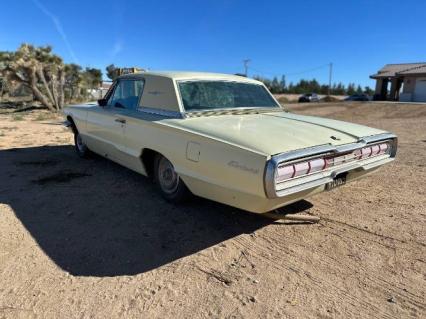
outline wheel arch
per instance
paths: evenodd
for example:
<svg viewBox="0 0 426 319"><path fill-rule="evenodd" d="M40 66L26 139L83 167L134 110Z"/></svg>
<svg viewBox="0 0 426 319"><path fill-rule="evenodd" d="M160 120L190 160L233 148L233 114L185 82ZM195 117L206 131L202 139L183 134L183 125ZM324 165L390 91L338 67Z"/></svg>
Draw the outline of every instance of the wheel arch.
<svg viewBox="0 0 426 319"><path fill-rule="evenodd" d="M71 115L67 115L66 119L70 122L70 126L74 134L76 134L78 131L77 127L74 120L73 119Z"/></svg>
<svg viewBox="0 0 426 319"><path fill-rule="evenodd" d="M154 178L155 164L155 160L157 156L158 155L159 155L165 158L171 162L175 168L175 164L169 157L158 151L150 148L144 148L141 153L140 159L141 159L142 164L147 176L150 178Z"/></svg>
<svg viewBox="0 0 426 319"><path fill-rule="evenodd" d="M141 153L141 157L142 164L148 177L153 178L154 174L155 156L160 155L165 156L160 153L159 152L149 148L144 148Z"/></svg>

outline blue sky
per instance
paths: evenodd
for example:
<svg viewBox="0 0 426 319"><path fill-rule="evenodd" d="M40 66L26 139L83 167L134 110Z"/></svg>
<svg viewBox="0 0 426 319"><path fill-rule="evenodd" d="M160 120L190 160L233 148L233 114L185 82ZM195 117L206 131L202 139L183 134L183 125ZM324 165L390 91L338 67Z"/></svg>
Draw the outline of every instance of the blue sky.
<svg viewBox="0 0 426 319"><path fill-rule="evenodd" d="M137 66L158 70L190 70L233 73L243 71L242 60L250 57L249 75L278 76L287 73L287 81L295 82L302 78L315 78L323 83L328 83L328 69L324 65L333 62L333 82L354 83L373 86L369 76L385 63L416 62L426 61L426 1L417 0L299 1L234 1L230 0L145 1L129 1L95 0L91 1L23 0L9 0L2 4L2 17L0 21L0 50L15 50L22 41L39 45L52 44L55 52L62 56L66 62L75 62L85 66L103 68L111 63L121 66Z"/></svg>

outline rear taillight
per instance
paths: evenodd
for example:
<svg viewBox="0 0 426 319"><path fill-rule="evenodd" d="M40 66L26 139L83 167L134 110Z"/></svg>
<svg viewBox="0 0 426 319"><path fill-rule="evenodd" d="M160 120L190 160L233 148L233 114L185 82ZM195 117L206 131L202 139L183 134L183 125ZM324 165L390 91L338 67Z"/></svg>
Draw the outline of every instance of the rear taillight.
<svg viewBox="0 0 426 319"><path fill-rule="evenodd" d="M294 177L294 165L287 165L289 166L278 167L276 180L279 181L283 181Z"/></svg>
<svg viewBox="0 0 426 319"><path fill-rule="evenodd" d="M312 173L320 171L324 169L325 169L326 165L326 161L322 158L318 158L320 159L316 159L309 161L310 167L310 173Z"/></svg>
<svg viewBox="0 0 426 319"><path fill-rule="evenodd" d="M347 154L323 158L322 157L290 164L286 164L284 163L279 166L276 173L276 182L282 182L293 178L307 175L329 169L329 168L339 166L343 164L352 162L357 160L361 160L380 155L389 154L390 152L390 144L387 142L364 147Z"/></svg>
<svg viewBox="0 0 426 319"><path fill-rule="evenodd" d="M360 158L366 158L378 155L381 155L389 152L389 148L390 150L389 143L382 143L380 144L376 144L372 146L365 147L360 150L361 154L360 153Z"/></svg>
<svg viewBox="0 0 426 319"><path fill-rule="evenodd" d="M383 154L387 153L389 149L389 144L387 143L383 143L385 144L381 144L379 145L380 149L379 154Z"/></svg>
<svg viewBox="0 0 426 319"><path fill-rule="evenodd" d="M301 163L294 164L294 168L295 172L294 177L300 176L302 175L306 175L308 173L309 169L309 162L299 162Z"/></svg>

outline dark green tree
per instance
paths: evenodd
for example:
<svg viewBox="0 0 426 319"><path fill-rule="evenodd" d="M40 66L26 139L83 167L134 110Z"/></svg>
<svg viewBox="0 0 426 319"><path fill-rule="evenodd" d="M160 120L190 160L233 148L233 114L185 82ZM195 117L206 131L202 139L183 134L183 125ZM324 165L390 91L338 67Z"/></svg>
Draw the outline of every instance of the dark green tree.
<svg viewBox="0 0 426 319"><path fill-rule="evenodd" d="M80 88L82 80L81 74L82 70L81 66L80 66L76 64L66 64L65 67L65 82L64 84L65 96L68 101L74 100L78 100L80 97Z"/></svg>
<svg viewBox="0 0 426 319"><path fill-rule="evenodd" d="M282 92L280 93L285 93L287 88L286 86L286 82L285 75L282 75L280 83Z"/></svg>
<svg viewBox="0 0 426 319"><path fill-rule="evenodd" d="M119 68L118 68L113 64L111 64L106 67L106 73L107 77L113 81L118 77L119 73Z"/></svg>
<svg viewBox="0 0 426 319"><path fill-rule="evenodd" d="M344 95L346 94L346 90L344 85L340 82L339 82L333 91L332 95L333 94L338 95Z"/></svg>
<svg viewBox="0 0 426 319"><path fill-rule="evenodd" d="M346 94L348 95L352 95L356 93L355 84L353 83L349 83L347 88L346 90Z"/></svg>
<svg viewBox="0 0 426 319"><path fill-rule="evenodd" d="M272 93L277 94L282 93L281 85L280 84L277 78L278 77L274 77L271 83L271 87L270 89Z"/></svg>
<svg viewBox="0 0 426 319"><path fill-rule="evenodd" d="M82 72L81 77L82 75L82 80L85 85L88 89L95 89L99 88L102 82L102 72L98 69L93 68L89 68L85 67L87 68Z"/></svg>
<svg viewBox="0 0 426 319"><path fill-rule="evenodd" d="M369 87L370 86L365 86L364 89L363 93L369 95L374 95L374 90Z"/></svg>

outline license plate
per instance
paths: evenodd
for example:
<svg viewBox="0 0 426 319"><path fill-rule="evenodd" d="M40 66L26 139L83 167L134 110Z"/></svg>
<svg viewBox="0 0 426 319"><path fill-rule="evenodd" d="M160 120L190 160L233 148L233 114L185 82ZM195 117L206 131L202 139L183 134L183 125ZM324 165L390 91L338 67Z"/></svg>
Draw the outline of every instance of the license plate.
<svg viewBox="0 0 426 319"><path fill-rule="evenodd" d="M340 177L336 177L333 181L326 184L325 186L325 190L329 191L341 186L345 184L346 184L346 176L338 176Z"/></svg>

